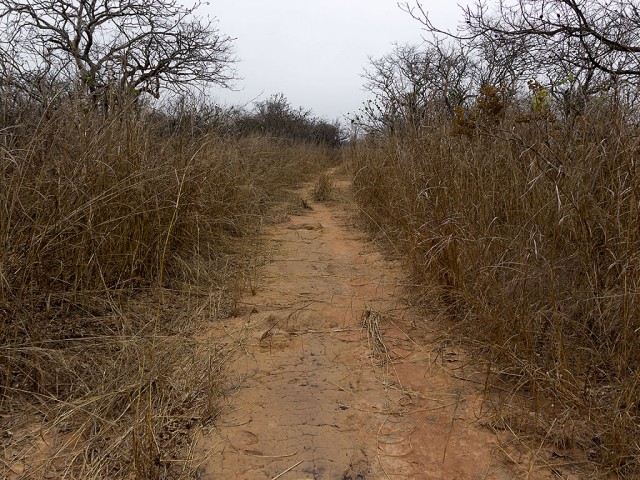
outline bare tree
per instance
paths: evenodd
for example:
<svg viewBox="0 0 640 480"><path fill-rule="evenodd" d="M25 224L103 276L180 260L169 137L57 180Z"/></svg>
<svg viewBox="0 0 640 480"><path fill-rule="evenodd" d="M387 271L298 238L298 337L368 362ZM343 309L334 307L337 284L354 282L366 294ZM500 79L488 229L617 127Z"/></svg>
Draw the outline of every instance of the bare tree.
<svg viewBox="0 0 640 480"><path fill-rule="evenodd" d="M535 39L539 48L534 48L534 53L549 53L560 47L560 52L566 52L566 47L571 47L571 60L581 67L589 65L608 74L621 75L640 75L640 12L637 0L501 0L493 4L484 0L478 0L474 5L463 8L464 20L458 34L443 31L435 26L422 6L416 2L415 6L403 2L401 7L422 23L429 31L443 33L460 38L471 39L486 35L498 41L508 39Z"/></svg>
<svg viewBox="0 0 640 480"><path fill-rule="evenodd" d="M94 102L107 102L114 94L137 95L144 93L158 97L162 89L179 90L205 84L227 85L233 78L232 39L220 33L214 21L197 17L193 14L201 4L185 7L173 0L0 0L0 55L12 58L12 75L23 79L28 76L65 78L70 81L79 81L80 90L90 95Z"/></svg>
<svg viewBox="0 0 640 480"><path fill-rule="evenodd" d="M456 32L446 31L437 27L419 2L414 4L402 3L400 7L419 21L430 34L445 35L467 44L477 52L484 50L485 65L500 70L511 69L512 78L533 78L542 80L556 99L563 103L566 112L580 113L591 98L613 91L617 94L628 85L636 84L640 79L640 12L637 0L496 0L477 0L475 4L462 8L462 21Z"/></svg>
<svg viewBox="0 0 640 480"><path fill-rule="evenodd" d="M444 112L450 116L454 114L455 108L462 105L470 99L476 90L477 70L478 65L461 42L444 42L434 39L421 45L397 45L392 52L378 59L371 59L368 67L363 75L366 89L372 94L373 98L365 103L359 115L353 120L370 131L386 131L400 129L417 129L429 123L430 119Z"/></svg>
<svg viewBox="0 0 640 480"><path fill-rule="evenodd" d="M252 111L240 111L235 115L234 124L234 131L240 135L265 134L273 137L317 144L332 147L338 147L342 142L342 132L339 122L330 123L313 115L312 111L301 107L295 109L283 93L277 93L262 101L256 102Z"/></svg>

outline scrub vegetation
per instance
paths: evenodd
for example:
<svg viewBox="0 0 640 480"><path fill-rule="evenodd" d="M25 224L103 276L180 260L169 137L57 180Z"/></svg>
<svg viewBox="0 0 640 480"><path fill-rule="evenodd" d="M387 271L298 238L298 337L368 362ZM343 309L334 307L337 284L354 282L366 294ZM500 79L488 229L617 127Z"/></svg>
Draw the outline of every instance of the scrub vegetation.
<svg viewBox="0 0 640 480"><path fill-rule="evenodd" d="M116 10L104 2L82 3L86 9L72 7L78 2L0 2L4 30L0 85L0 405L3 478L173 478L192 475L198 464L192 449L197 431L218 415L223 365L234 349L203 340L202 333L211 321L233 314L239 294L251 286L259 264L260 227L295 210L300 202L289 190L335 161L339 128L291 106L282 95L265 100L253 110L224 109L193 100L198 82L226 85L233 78L231 41L176 2L122 2Z"/></svg>
<svg viewBox="0 0 640 480"><path fill-rule="evenodd" d="M353 169L355 196L369 226L403 255L415 278L418 298L452 320L452 327L487 364L484 380L497 412L490 425L536 439L532 444L581 450L599 466L597 477L609 472L636 479L640 457L640 342L640 179L637 86L640 19L627 2L569 1L480 3L463 11L462 29L453 35L436 28L419 4L404 6L433 38L421 46L400 46L383 58L371 60L365 78L374 98L354 121L363 135L347 153Z"/></svg>
<svg viewBox="0 0 640 480"><path fill-rule="evenodd" d="M259 227L299 208L290 189L333 162L337 153L327 145L266 136L221 134L218 128L205 128L194 113L159 114L133 106L101 114L70 98L41 113L29 105L15 105L5 96L3 107L0 204L0 333L3 339L0 359L5 475L28 468L58 469L76 478L124 478L133 473L140 478L154 478L190 468L184 444L196 427L216 418L221 366L229 353L195 339L206 323L233 313L238 294L251 283L259 254ZM39 437L60 450L45 449L34 457L33 445Z"/></svg>
<svg viewBox="0 0 640 480"><path fill-rule="evenodd" d="M419 45L399 45L384 57L372 59L363 77L372 98L352 120L353 137L347 146L338 124L321 120L277 94L248 108L222 108L200 99L210 86L229 87L235 78L232 39L218 31L216 23L197 16L199 2L187 8L172 0L89 1L54 0L0 0L0 437L2 478L193 478L203 460L194 452L199 431L216 422L225 394L224 367L240 344L206 339L213 321L240 314L239 295L254 291L261 261L261 228L309 205L292 191L303 182L317 180L311 194L316 202L335 199L334 166L344 160L352 170L355 200L368 228L404 259L413 277L415 299L447 320L456 341L462 339L486 372L471 379L484 383L492 416L481 420L494 429L512 432L531 448L579 451L598 479L610 474L632 479L640 475L640 133L637 92L640 85L640 18L638 2L618 0L480 1L462 9L461 28L454 33L436 27L419 3L400 5L424 29L427 40ZM378 345L382 339L377 316L365 312L363 323Z"/></svg>

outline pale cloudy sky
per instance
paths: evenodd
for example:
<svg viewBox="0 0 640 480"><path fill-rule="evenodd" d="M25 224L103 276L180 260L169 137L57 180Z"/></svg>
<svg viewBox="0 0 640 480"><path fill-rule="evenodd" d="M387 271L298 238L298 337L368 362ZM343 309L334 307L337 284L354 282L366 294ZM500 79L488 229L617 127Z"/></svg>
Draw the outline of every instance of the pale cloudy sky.
<svg viewBox="0 0 640 480"><path fill-rule="evenodd" d="M405 43L421 42L421 25L398 8L396 0L213 0L199 11L219 18L219 31L236 38L235 49L240 61L236 68L241 79L236 82L237 93L216 89L211 94L224 104L245 104L256 98L263 100L275 93L284 93L294 107L302 106L311 109L317 115L332 121L357 110L366 97L361 76L370 56L379 57L392 50L394 42ZM460 16L456 2L448 0L423 0L422 5L437 23L454 29Z"/></svg>

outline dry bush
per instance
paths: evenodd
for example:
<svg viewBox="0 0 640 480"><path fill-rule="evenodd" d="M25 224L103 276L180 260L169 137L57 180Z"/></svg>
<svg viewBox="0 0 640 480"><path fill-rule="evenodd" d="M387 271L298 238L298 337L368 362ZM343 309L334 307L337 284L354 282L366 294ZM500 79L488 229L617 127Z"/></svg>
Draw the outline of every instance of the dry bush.
<svg viewBox="0 0 640 480"><path fill-rule="evenodd" d="M37 478L54 472L72 478L174 478L191 473L188 442L197 426L215 418L225 351L218 345L208 345L193 335L208 321L229 313L242 286L259 229L272 206L287 199L287 190L336 159L323 148L258 137L234 140L167 130L142 112L125 109L106 118L70 101L46 112L14 111L4 104L0 134L0 293L0 414L4 447L2 473L4 477Z"/></svg>
<svg viewBox="0 0 640 480"><path fill-rule="evenodd" d="M640 132L627 113L599 101L586 115L562 120L540 115L519 116L512 112L495 122L478 123L462 135L459 126L441 122L413 136L380 138L362 142L349 153L354 172L354 191L359 205L370 225L393 242L396 250L404 252L418 282L424 285L421 295L444 306L459 328L489 358L494 381L512 385L512 394L503 399L507 405L525 394L527 414L518 417L531 419L513 428L546 435L560 446L582 448L604 468L631 477L639 473L640 399L640 174Z"/></svg>

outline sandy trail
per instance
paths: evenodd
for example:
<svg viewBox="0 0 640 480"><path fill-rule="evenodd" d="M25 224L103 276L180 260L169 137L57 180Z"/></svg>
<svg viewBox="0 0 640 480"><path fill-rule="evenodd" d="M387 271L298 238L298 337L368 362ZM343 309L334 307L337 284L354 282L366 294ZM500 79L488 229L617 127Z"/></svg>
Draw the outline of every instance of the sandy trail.
<svg viewBox="0 0 640 480"><path fill-rule="evenodd" d="M418 314L402 302L402 274L398 266L387 261L366 242L339 205L313 204L313 211L271 228L268 234L271 256L255 295L246 298L246 314L225 320L211 335L241 345L230 367L227 404L214 429L199 441L199 454L207 457L200 470L202 479L327 479L336 480L379 479L510 479L518 476L513 467L503 461L492 432L478 425L479 397L469 383L454 379L442 365L442 356L430 350L420 330L411 326Z"/></svg>

